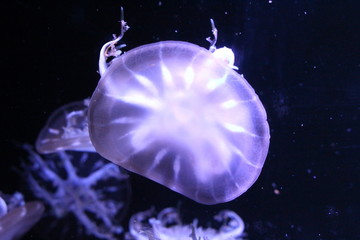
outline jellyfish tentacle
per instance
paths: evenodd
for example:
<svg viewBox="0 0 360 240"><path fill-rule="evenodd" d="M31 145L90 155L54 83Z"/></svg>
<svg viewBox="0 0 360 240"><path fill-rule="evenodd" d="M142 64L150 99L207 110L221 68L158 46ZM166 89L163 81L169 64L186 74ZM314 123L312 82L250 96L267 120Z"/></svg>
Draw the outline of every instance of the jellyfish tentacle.
<svg viewBox="0 0 360 240"><path fill-rule="evenodd" d="M125 32L130 28L127 24L127 23L124 19L124 14L123 7L121 7L121 21L120 19L121 26L121 30L120 35L116 37L115 33L114 35L113 33L114 40L110 42L113 42L113 44L111 44L106 48L104 53L106 57L114 56L115 57L121 54L121 51L116 48L115 46L123 37ZM119 46L120 48L125 46L125 44L123 44Z"/></svg>
<svg viewBox="0 0 360 240"><path fill-rule="evenodd" d="M213 19L210 19L212 31L214 37L212 40L211 37L207 37L206 39L210 44L209 51L212 52L212 53L216 51L216 48L215 43L216 45L218 35L218 31L216 27L215 26Z"/></svg>
<svg viewBox="0 0 360 240"><path fill-rule="evenodd" d="M120 34L117 38L115 34L114 36L114 40L112 40L104 44L101 49L99 59L99 72L101 76L105 73L109 65L107 61L109 57L118 57L122 53L120 49L126 46L127 45L123 44L117 47L116 46L118 43L123 37L126 31L130 28L127 24L127 23L124 19L124 14L123 7L121 7L121 21L120 19L121 29Z"/></svg>
<svg viewBox="0 0 360 240"><path fill-rule="evenodd" d="M240 236L244 233L245 226L244 222L241 217L234 212L229 210L224 210L217 214L214 218L214 219L222 224L219 230L219 237L213 239L219 239L217 240L226 239L232 239L233 236Z"/></svg>

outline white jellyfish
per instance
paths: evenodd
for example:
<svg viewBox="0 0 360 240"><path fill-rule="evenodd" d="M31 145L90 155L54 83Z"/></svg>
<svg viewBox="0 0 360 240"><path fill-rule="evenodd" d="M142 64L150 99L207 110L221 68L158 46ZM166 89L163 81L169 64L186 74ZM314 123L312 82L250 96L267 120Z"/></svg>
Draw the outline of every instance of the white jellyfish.
<svg viewBox="0 0 360 240"><path fill-rule="evenodd" d="M122 16L120 36L104 45L100 51L99 70L101 78L88 104L83 104L83 109L71 111L69 105L67 113L62 109L56 112L41 133L37 142L37 150L44 153L67 149L95 151L105 158L126 169L144 176L188 197L200 203L213 204L231 201L247 191L259 176L268 152L270 134L266 112L254 90L243 76L234 71L234 55L230 48L216 49L217 30L211 19L214 39L207 39L210 43L209 50L188 42L176 41L164 41L141 46L122 54L117 44L129 28Z"/></svg>
<svg viewBox="0 0 360 240"><path fill-rule="evenodd" d="M24 202L22 194L16 193L13 195L5 195L0 193L0 240L14 240L18 239L22 236L39 221L42 216L44 211L44 207L42 203L38 201Z"/></svg>
<svg viewBox="0 0 360 240"><path fill-rule="evenodd" d="M244 222L235 212L228 210L224 210L217 214L214 218L217 223L220 224L220 228L213 228L209 227L205 228L198 226L198 220L195 218L191 224L183 224L180 218L179 213L175 208L166 208L159 212L157 216L154 216L154 210L152 209L142 212L140 212L132 216L129 223L129 231L126 236L126 240L201 240L238 240L243 239L244 233Z"/></svg>

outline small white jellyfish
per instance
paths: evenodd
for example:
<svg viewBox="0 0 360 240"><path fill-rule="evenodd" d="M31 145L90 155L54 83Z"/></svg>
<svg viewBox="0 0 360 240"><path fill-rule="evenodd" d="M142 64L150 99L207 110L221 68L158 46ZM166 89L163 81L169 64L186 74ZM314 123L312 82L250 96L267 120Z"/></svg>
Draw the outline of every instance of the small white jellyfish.
<svg viewBox="0 0 360 240"><path fill-rule="evenodd" d="M207 240L239 240L243 239L245 226L243 221L235 212L228 210L224 210L215 216L214 217L215 221L221 226L218 228L213 228L209 227L205 228L198 226L198 220L194 219L192 223L187 225L182 223L179 213L175 208L166 208L159 212L159 213L155 218L153 209L138 213L132 216L129 223L129 231L124 238L128 240L200 240L198 239Z"/></svg>
<svg viewBox="0 0 360 240"><path fill-rule="evenodd" d="M49 153L66 150L86 151L95 152L95 151L89 137L87 117L89 100L85 98L85 100L70 103L63 106L55 111L48 120L45 126L41 131L36 142L36 149L41 153Z"/></svg>
<svg viewBox="0 0 360 240"><path fill-rule="evenodd" d="M18 239L30 229L34 225L39 221L44 211L44 207L42 203L37 201L29 202L24 205L14 209L1 218L0 219L0 240L14 240Z"/></svg>
<svg viewBox="0 0 360 240"><path fill-rule="evenodd" d="M217 30L211 19L213 39L207 39L210 43L209 50L188 42L176 41L165 41L144 45L123 53L116 46L129 27L124 20L122 12L120 36L104 45L101 50L99 61L99 71L101 78L86 110L88 114L85 120L90 139L85 131L75 132L68 137L64 136L64 130L60 130L60 134L49 134L53 130L61 127L51 128L49 123L42 132L47 132L39 137L37 148L42 153L64 149L96 151L105 158L126 169L144 176L192 199L202 204L215 204L233 200L249 189L259 176L268 152L270 135L266 112L254 90L244 78L235 71L233 52L227 48L216 49ZM66 119L66 129L77 130L78 128L68 128ZM68 112L65 116L73 115Z"/></svg>
<svg viewBox="0 0 360 240"><path fill-rule="evenodd" d="M44 211L44 207L42 203L38 201L34 201L25 203L23 201L22 194L16 193L7 199L8 203L0 196L0 210L2 215L0 215L0 240L14 240L19 239L39 221L42 216ZM20 202L17 201L19 194L21 197Z"/></svg>

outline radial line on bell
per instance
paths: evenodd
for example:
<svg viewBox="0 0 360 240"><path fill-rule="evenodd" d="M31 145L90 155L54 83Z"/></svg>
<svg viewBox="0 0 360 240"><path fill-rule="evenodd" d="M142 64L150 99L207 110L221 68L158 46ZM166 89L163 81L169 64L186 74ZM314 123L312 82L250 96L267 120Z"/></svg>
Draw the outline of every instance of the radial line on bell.
<svg viewBox="0 0 360 240"><path fill-rule="evenodd" d="M139 74L133 73L133 74L138 82L147 90L155 96L158 96L159 94L158 90L157 89L151 80L146 77Z"/></svg>
<svg viewBox="0 0 360 240"><path fill-rule="evenodd" d="M110 124L127 124L136 123L140 121L140 119L131 117L119 117L121 118L117 118L111 121Z"/></svg>
<svg viewBox="0 0 360 240"><path fill-rule="evenodd" d="M155 167L159 165L160 163L164 158L168 152L168 150L166 149L161 149L161 150L157 152L154 158L154 160L150 167L148 168L146 172L148 173L152 171Z"/></svg>
<svg viewBox="0 0 360 240"><path fill-rule="evenodd" d="M223 74L225 75L223 77L209 80L207 84L206 83L206 88L209 90L214 90L225 83L227 78L227 74Z"/></svg>
<svg viewBox="0 0 360 240"><path fill-rule="evenodd" d="M235 124L225 123L223 124L222 124L226 129L232 132L240 133L244 133L244 134L254 137L259 137L259 136L248 131L244 128L241 126Z"/></svg>

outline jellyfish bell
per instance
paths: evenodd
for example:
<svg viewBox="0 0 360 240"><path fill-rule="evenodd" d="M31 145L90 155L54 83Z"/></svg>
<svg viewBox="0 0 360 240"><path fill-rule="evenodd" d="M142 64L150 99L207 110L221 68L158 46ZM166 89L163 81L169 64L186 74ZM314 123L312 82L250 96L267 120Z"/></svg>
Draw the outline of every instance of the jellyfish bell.
<svg viewBox="0 0 360 240"><path fill-rule="evenodd" d="M30 229L34 225L39 221L42 216L44 211L44 207L42 203L38 201L32 201L34 202L29 202L22 206L15 208L7 213L7 214L0 218L0 240L13 240L18 239Z"/></svg>
<svg viewBox="0 0 360 240"><path fill-rule="evenodd" d="M58 109L51 115L46 124L40 132L35 145L38 152L43 154L66 150L86 151L95 152L95 150L89 138L88 125L87 117L89 100L85 99L86 100L69 103L63 106Z"/></svg>
<svg viewBox="0 0 360 240"><path fill-rule="evenodd" d="M99 154L128 170L142 175L166 186L200 203L213 204L232 200L247 190L256 180L264 163L269 143L269 129L266 120L266 113L260 101L252 88L245 79L226 64L215 57L207 50L191 43L176 41L166 41L142 46L129 51L114 60L100 80L89 105L89 130L91 141Z"/></svg>
<svg viewBox="0 0 360 240"><path fill-rule="evenodd" d="M191 43L179 41L164 41L141 46L116 56L108 65L100 62L99 66L106 66L100 71L101 78L96 89L91 98L88 117L91 142L99 154L130 171L137 173L157 182L198 202L206 204L215 204L232 200L246 191L258 178L266 157L269 145L269 129L265 109L249 83L232 68L233 59L219 57L221 52L215 50L211 51ZM209 40L211 44L215 45L217 34L214 40ZM230 53L226 48L223 52ZM126 24L123 20L123 29Z"/></svg>

